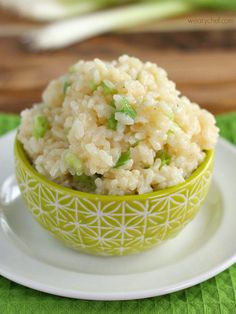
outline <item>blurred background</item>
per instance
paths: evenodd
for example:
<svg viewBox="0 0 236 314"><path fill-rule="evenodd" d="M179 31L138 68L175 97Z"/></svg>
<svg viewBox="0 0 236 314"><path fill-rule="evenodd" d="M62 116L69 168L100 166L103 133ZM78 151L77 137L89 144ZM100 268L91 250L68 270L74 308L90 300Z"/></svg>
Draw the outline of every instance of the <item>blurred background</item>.
<svg viewBox="0 0 236 314"><path fill-rule="evenodd" d="M175 81L179 90L193 101L208 109L215 114L236 110L236 0L168 0L164 1L86 0L0 0L0 112L9 112L16 113L36 102L40 102L41 94L48 81L67 71L68 67L80 59L91 59L95 57L107 60L115 58L122 54L127 54L138 57L145 61L155 62L167 70L171 79Z"/></svg>

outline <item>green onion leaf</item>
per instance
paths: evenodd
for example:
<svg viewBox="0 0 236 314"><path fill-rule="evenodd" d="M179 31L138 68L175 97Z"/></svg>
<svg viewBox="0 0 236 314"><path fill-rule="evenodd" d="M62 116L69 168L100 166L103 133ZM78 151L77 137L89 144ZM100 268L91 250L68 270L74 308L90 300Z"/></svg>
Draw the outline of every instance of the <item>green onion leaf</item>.
<svg viewBox="0 0 236 314"><path fill-rule="evenodd" d="M166 153L167 152L161 151L157 154L157 157L161 160L160 169L164 166L167 165L169 165L171 161L171 156Z"/></svg>
<svg viewBox="0 0 236 314"><path fill-rule="evenodd" d="M67 153L64 158L64 160L69 170L72 174L81 175L82 173L82 163L80 159L75 154L71 152L67 152Z"/></svg>
<svg viewBox="0 0 236 314"><path fill-rule="evenodd" d="M67 91L67 89L73 84L71 82L67 81L64 83L63 90L63 94L66 95Z"/></svg>
<svg viewBox="0 0 236 314"><path fill-rule="evenodd" d="M120 156L114 167L115 168L117 168L123 166L130 158L130 152L122 152Z"/></svg>
<svg viewBox="0 0 236 314"><path fill-rule="evenodd" d="M78 186L84 190L88 190L93 191L96 189L95 179L98 177L96 175L90 176L84 175L86 174L83 174L79 175L74 175L74 181L80 185Z"/></svg>
<svg viewBox="0 0 236 314"><path fill-rule="evenodd" d="M118 129L117 128L117 124L118 122L119 121L115 120L115 114L111 114L113 115L108 119L108 128L114 130Z"/></svg>
<svg viewBox="0 0 236 314"><path fill-rule="evenodd" d="M33 122L33 135L36 139L43 138L49 128L49 123L47 117L43 115L36 115Z"/></svg>
<svg viewBox="0 0 236 314"><path fill-rule="evenodd" d="M91 80L87 83L89 84L89 88L93 91L95 91L96 90L98 86L94 81Z"/></svg>
<svg viewBox="0 0 236 314"><path fill-rule="evenodd" d="M103 92L106 94L113 94L117 93L117 90L115 86L111 81L107 80L103 80L101 86L102 84L103 90Z"/></svg>
<svg viewBox="0 0 236 314"><path fill-rule="evenodd" d="M119 105L121 109L116 112L119 112L124 113L124 114L129 116L130 117L134 120L136 118L137 114L136 110L130 105L128 100L124 97L123 96L121 100L119 100Z"/></svg>

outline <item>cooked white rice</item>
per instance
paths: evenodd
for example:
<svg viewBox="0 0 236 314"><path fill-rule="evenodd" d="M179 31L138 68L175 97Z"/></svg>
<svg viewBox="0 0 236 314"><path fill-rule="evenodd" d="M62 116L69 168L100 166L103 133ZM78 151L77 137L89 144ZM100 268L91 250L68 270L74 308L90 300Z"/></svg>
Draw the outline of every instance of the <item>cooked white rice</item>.
<svg viewBox="0 0 236 314"><path fill-rule="evenodd" d="M215 120L213 115L188 99L177 91L173 82L168 80L166 71L151 62L142 63L139 59L123 55L117 60L110 62L105 62L98 59L91 61L79 61L64 75L49 83L43 94L41 103L23 111L21 124L19 129L18 138L23 144L24 148L37 171L51 180L63 185L93 193L122 195L127 194L141 194L172 186L182 182L191 175L203 160L205 156L204 151L214 148L218 135L218 129L215 125ZM47 131L39 137L34 136L35 121L40 114L46 117L48 121ZM73 169L66 158L68 152L80 160L82 168L75 181L76 169ZM126 159L121 166L115 167L120 157L123 152L127 153ZM121 109L123 99L132 110L131 114ZM80 181L80 174L92 177L88 184ZM112 116L116 126L110 130L108 122Z"/></svg>

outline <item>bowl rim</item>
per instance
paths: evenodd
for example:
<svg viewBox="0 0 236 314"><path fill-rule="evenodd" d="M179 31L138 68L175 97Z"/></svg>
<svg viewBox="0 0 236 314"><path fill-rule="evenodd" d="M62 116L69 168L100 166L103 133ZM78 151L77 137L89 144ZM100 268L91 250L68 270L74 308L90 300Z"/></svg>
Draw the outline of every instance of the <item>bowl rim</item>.
<svg viewBox="0 0 236 314"><path fill-rule="evenodd" d="M203 161L193 173L183 182L171 187L147 193L142 194L120 195L110 195L94 194L71 189L67 187L62 186L48 179L37 171L32 165L29 160L28 156L23 147L23 145L16 137L14 146L15 158L19 158L24 165L26 169L30 172L33 177L42 184L60 191L77 197L95 200L99 199L105 201L124 201L128 200L130 201L141 200L145 200L162 196L167 196L185 188L191 183L197 179L201 176L211 163L214 157L214 149L208 150L206 151L206 155Z"/></svg>

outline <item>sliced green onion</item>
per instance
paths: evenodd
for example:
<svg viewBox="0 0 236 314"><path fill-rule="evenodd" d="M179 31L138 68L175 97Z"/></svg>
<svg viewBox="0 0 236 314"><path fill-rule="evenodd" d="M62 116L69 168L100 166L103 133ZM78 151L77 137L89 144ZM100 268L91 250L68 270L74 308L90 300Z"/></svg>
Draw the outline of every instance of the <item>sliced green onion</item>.
<svg viewBox="0 0 236 314"><path fill-rule="evenodd" d="M80 188L93 191L96 189L95 179L98 177L96 175L90 176L84 175L86 174L83 174L79 175L74 175L74 181L79 184Z"/></svg>
<svg viewBox="0 0 236 314"><path fill-rule="evenodd" d="M93 91L95 91L96 90L98 86L94 81L91 80L87 83L89 84L89 88Z"/></svg>
<svg viewBox="0 0 236 314"><path fill-rule="evenodd" d="M114 130L118 129L117 128L118 121L115 119L115 114L111 114L113 115L108 119L108 128Z"/></svg>
<svg viewBox="0 0 236 314"><path fill-rule="evenodd" d="M160 170L163 166L168 165L170 164L171 160L171 156L169 155L164 151L160 151L157 156L161 161L160 168Z"/></svg>
<svg viewBox="0 0 236 314"><path fill-rule="evenodd" d="M66 164L67 165L69 170L72 174L81 175L82 173L82 163L80 159L75 154L71 152L67 152L67 153L64 158L64 160Z"/></svg>
<svg viewBox="0 0 236 314"><path fill-rule="evenodd" d="M123 28L134 27L134 26L164 18L182 14L187 12L191 12L195 7L194 2L196 1L200 2L217 1L215 0L194 0L190 1L182 0L171 0L169 1L145 1L136 3L132 5L126 5L117 8L96 12L82 17L78 16L73 19L63 20L48 26L47 26L41 30L33 30L29 35L31 46L35 49L53 49L64 47L73 43L81 41L93 36ZM42 11L45 19L45 12L49 18L52 15L67 16L70 14L78 15L78 11L83 12L90 10L94 7L101 7L108 0L88 0L84 1L74 0L72 1L77 4L74 6L68 6L69 9L60 10L60 15L52 7L50 10L34 10L35 15L39 15L40 11ZM235 1L229 0L217 0L223 6L224 1L230 2L235 4ZM115 0L119 4L124 1ZM113 5L114 1L113 0L108 2ZM5 4L10 1L4 1ZM86 10L81 8L85 6ZM37 1L32 1L33 3Z"/></svg>
<svg viewBox="0 0 236 314"><path fill-rule="evenodd" d="M120 156L114 167L115 168L117 168L123 166L130 158L130 152L122 152Z"/></svg>
<svg viewBox="0 0 236 314"><path fill-rule="evenodd" d="M115 86L111 81L107 80L103 80L101 85L102 85L104 93L107 94L113 94L117 93L117 90Z"/></svg>
<svg viewBox="0 0 236 314"><path fill-rule="evenodd" d="M49 128L49 123L47 117L43 115L36 115L33 122L33 135L36 139L43 138Z"/></svg>
<svg viewBox="0 0 236 314"><path fill-rule="evenodd" d="M67 93L67 89L72 85L72 83L68 81L67 80L64 84L63 89L63 94L65 95Z"/></svg>
<svg viewBox="0 0 236 314"><path fill-rule="evenodd" d="M127 115L133 119L135 119L137 115L137 113L135 109L130 105L128 100L124 97L122 97L119 101L120 110L116 111L118 112L125 113L123 114Z"/></svg>

